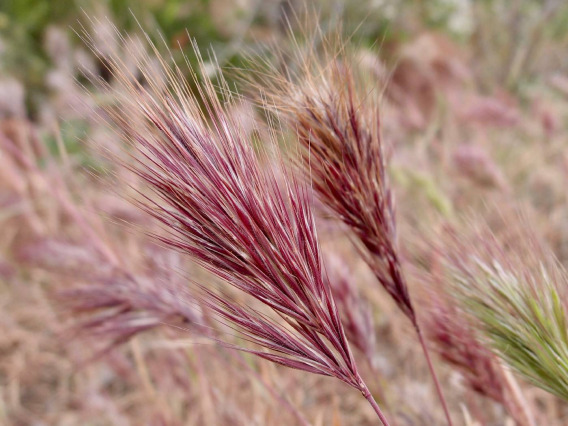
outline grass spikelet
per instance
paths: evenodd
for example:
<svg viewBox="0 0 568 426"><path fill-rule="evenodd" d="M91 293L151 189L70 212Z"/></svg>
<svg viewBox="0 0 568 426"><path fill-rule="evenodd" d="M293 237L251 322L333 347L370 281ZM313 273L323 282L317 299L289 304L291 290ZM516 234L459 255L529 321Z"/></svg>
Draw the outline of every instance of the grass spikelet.
<svg viewBox="0 0 568 426"><path fill-rule="evenodd" d="M396 245L396 231L393 199L385 169L385 160L379 132L379 114L371 95L363 100L350 69L343 61L335 61L320 71L320 76L304 84L296 86L292 83L275 96L275 103L280 110L286 112L293 127L297 132L301 150L301 168L321 199L353 232L363 247L362 253L377 279L403 312L415 323L415 314L402 273Z"/></svg>
<svg viewBox="0 0 568 426"><path fill-rule="evenodd" d="M126 141L133 151L134 163L127 166L144 181L152 192L141 197L140 206L164 225L166 234L156 237L163 243L187 255L229 285L256 300L255 304L244 304L226 293L200 285L202 301L223 323L262 349L239 348L281 365L313 373L335 377L360 391L368 400L384 425L388 423L360 376L343 328L330 287L324 279L321 255L310 205L310 190L283 167L278 172L265 166L253 148L241 123L227 111L238 102L220 75L216 87L207 77L202 79L190 68L191 86L177 66L168 64L155 47L153 53L161 63L161 73L166 79L166 85L156 83L147 57L137 60L145 85L134 79L118 56L106 57L113 77L114 94L120 95L120 111L128 111L128 117L115 110L107 111L126 134ZM203 62L195 46L202 74L206 75ZM130 117L139 117L134 126ZM285 178L277 178L280 172Z"/></svg>
<svg viewBox="0 0 568 426"><path fill-rule="evenodd" d="M101 279L84 286L68 289L58 295L62 302L77 317L75 329L78 333L85 333L97 338L110 340L109 348L124 343L136 335L148 330L160 327L164 324L179 326L195 326L197 330L203 322L200 312L195 305L195 301L185 285L169 280L160 280L157 276L149 277L136 277L123 273L118 273Z"/></svg>
<svg viewBox="0 0 568 426"><path fill-rule="evenodd" d="M255 62L259 71L254 76L242 75L253 87L263 89L276 113L282 115L297 135L300 155L298 167L324 204L352 231L362 255L381 285L415 328L435 383L448 422L451 426L449 412L429 356L417 319L401 264L397 238L394 201L386 169L385 151L381 140L378 104L380 94L373 90L367 91L355 76L351 58L344 45L323 40L323 59L318 59L318 52L311 46L306 50L297 45L294 58L280 58L280 63L286 64L283 72L267 61Z"/></svg>
<svg viewBox="0 0 568 426"><path fill-rule="evenodd" d="M568 340L565 287L568 282L568 275L549 250L532 233L527 221L501 216L495 229L513 231L507 236L493 234L489 228L469 224L475 230L470 237L451 234L446 250L446 258L454 291L465 308L476 321L477 326L488 342L503 361L533 384L563 399L568 400Z"/></svg>

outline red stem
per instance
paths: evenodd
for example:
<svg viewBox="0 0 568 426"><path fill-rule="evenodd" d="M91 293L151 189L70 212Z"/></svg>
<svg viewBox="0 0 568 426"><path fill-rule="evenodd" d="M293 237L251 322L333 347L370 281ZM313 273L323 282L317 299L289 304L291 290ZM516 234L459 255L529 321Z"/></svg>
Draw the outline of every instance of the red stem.
<svg viewBox="0 0 568 426"><path fill-rule="evenodd" d="M445 399L437 376L434 369L426 344L421 331L416 321L414 325L425 357L432 377L434 382L437 393L441 403L449 426L453 426L448 407Z"/></svg>
<svg viewBox="0 0 568 426"><path fill-rule="evenodd" d="M375 412L384 426L390 426L384 414L373 397L367 386L362 382L361 392L373 408Z"/></svg>

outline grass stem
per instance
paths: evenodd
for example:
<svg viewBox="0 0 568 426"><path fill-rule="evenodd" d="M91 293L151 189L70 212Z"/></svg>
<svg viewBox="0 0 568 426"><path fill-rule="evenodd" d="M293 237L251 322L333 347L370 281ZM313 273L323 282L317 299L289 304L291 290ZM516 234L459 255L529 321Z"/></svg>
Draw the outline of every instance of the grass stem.
<svg viewBox="0 0 568 426"><path fill-rule="evenodd" d="M426 360L432 377L434 382L437 393L441 403L449 426L453 426L448 407L444 396L436 373L435 372L429 353L427 346L424 339L420 328L416 321L414 325L416 331Z"/></svg>
<svg viewBox="0 0 568 426"><path fill-rule="evenodd" d="M362 386L361 391L363 395L367 400L373 408L375 412L384 426L390 426L390 425L384 414L375 400L372 395L367 386L363 382Z"/></svg>

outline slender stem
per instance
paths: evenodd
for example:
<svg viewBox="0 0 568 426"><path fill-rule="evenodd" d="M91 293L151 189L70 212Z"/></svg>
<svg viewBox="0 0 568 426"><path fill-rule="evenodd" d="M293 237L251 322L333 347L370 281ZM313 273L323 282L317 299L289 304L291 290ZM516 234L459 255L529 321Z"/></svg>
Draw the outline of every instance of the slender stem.
<svg viewBox="0 0 568 426"><path fill-rule="evenodd" d="M372 395L365 383L361 382L362 383L361 392L373 408L375 412L384 426L390 426L384 414L375 400Z"/></svg>
<svg viewBox="0 0 568 426"><path fill-rule="evenodd" d="M437 393L441 403L449 426L453 426L448 407L441 388L438 378L436 374L424 339L421 331L419 327L417 322L415 322L414 325L421 345L432 377L434 382Z"/></svg>
<svg viewBox="0 0 568 426"><path fill-rule="evenodd" d="M381 374L375 366L371 359L368 357L364 357L370 369L374 375L375 393L380 401L384 408L386 405L386 413L390 415L392 412L392 406L384 391L384 387L382 385L380 378ZM396 419L391 417L391 422L390 422L392 426L397 426Z"/></svg>

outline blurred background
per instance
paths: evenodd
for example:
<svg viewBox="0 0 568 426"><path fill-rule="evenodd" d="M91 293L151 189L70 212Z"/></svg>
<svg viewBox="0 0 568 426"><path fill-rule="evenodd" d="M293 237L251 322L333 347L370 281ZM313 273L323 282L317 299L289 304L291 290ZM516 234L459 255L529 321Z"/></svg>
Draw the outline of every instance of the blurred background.
<svg viewBox="0 0 568 426"><path fill-rule="evenodd" d="M112 259L117 258L142 280L176 280L166 273L173 267L195 272L185 259L153 244L143 233L125 229L124 222L143 228L153 226L143 214L124 201L137 182L108 190L108 183L122 177L99 151L116 150L115 136L91 114L93 106L111 102L105 93L82 90L94 76L110 81L104 58L95 56L76 33L86 30L100 51L121 52L126 60L149 50L141 28L156 42L162 38L178 62L186 55L194 65L191 38L204 51L214 52L221 67L241 66L246 55L263 55L268 42L289 43L288 28L302 39L295 22L307 9L318 13L307 20L329 35L340 30L354 47L360 72L383 89L383 134L392 159L391 174L397 199L402 240L461 210L482 205L493 199L522 201L533 207L537 226L563 264L568 264L568 210L566 206L568 161L568 4L560 0L328 0L299 1L253 0L0 0L0 423L8 425L251 424L297 424L293 410L282 409L277 395L283 395L315 424L353 425L374 423L371 410L344 386L245 357L240 362L190 333L171 327L138 337L138 333L170 321L164 311L143 316L144 303L130 300L133 290L118 286L113 295L115 328L109 331L92 327L97 340L69 334L67 318L58 295L80 283L121 283ZM338 253L355 273L362 295L373 307L377 343L370 369L376 372L401 425L443 423L419 349L389 300L365 284L372 278L352 248ZM458 374L440 361L442 376L453 391L446 391L457 419L465 419L464 412L482 413L493 424L506 424L508 417L500 405L469 391ZM531 388L527 392L551 424L566 424L562 406L551 397ZM321 243L327 247L347 245L345 236L324 223ZM410 269L419 267L427 247L411 242L405 246ZM113 33L112 25L133 36L126 42ZM422 286L411 283L418 299Z"/></svg>

